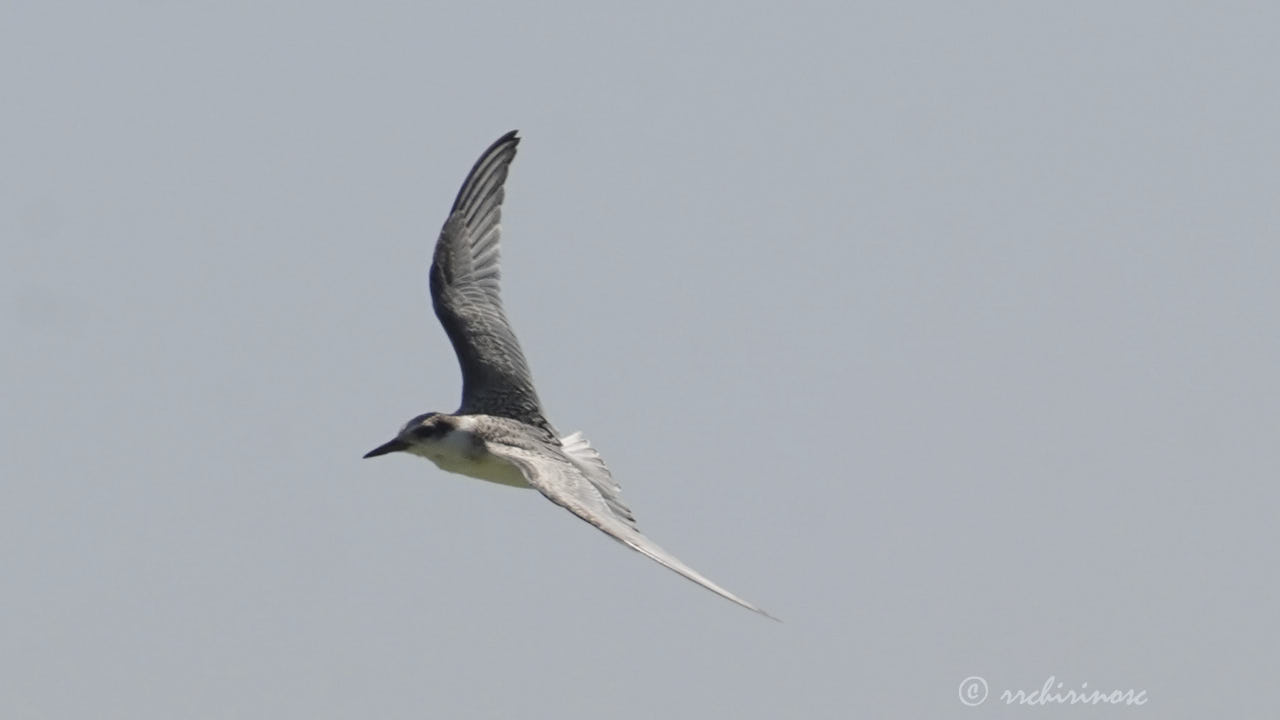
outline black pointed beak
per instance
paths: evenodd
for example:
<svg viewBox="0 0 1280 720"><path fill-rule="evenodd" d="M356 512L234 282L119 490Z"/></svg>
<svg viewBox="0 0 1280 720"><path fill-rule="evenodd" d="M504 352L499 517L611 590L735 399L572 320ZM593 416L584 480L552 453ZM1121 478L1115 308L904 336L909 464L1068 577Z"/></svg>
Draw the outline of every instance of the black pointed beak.
<svg viewBox="0 0 1280 720"><path fill-rule="evenodd" d="M406 450L408 446L406 443L398 439L394 439L370 451L362 457L366 459L387 454L394 452Z"/></svg>

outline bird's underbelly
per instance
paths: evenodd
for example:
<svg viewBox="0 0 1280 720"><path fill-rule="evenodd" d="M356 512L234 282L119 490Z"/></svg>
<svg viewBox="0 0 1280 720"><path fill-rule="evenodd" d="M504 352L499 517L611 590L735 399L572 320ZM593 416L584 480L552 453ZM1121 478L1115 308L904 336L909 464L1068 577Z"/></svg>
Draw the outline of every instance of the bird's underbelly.
<svg viewBox="0 0 1280 720"><path fill-rule="evenodd" d="M510 463L493 455L486 453L475 456L449 453L427 456L431 461L443 470L468 476L473 478L515 487L530 488L519 469Z"/></svg>

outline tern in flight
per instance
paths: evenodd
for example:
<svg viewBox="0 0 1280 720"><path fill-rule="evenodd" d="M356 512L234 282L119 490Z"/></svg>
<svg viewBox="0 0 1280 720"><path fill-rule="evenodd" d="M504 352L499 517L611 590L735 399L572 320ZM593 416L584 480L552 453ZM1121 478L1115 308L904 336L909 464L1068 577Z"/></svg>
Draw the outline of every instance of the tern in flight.
<svg viewBox="0 0 1280 720"><path fill-rule="evenodd" d="M732 602L772 618L767 613L702 576L641 533L604 461L580 432L561 437L544 415L523 353L503 311L499 291L500 220L505 181L519 141L514 130L495 141L477 161L459 191L436 244L429 278L434 309L452 344L461 368L463 384L461 407L453 414L429 412L410 419L393 439L365 454L365 459L400 451L422 456L444 470L510 486L532 488L607 535Z"/></svg>

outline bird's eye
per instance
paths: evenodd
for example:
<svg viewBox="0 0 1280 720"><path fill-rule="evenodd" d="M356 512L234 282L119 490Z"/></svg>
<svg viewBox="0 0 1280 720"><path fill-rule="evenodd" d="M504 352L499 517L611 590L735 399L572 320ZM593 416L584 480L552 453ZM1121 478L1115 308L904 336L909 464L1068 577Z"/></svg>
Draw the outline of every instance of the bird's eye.
<svg viewBox="0 0 1280 720"><path fill-rule="evenodd" d="M438 428L433 425L417 426L412 432L415 437L422 438L430 437L438 433Z"/></svg>

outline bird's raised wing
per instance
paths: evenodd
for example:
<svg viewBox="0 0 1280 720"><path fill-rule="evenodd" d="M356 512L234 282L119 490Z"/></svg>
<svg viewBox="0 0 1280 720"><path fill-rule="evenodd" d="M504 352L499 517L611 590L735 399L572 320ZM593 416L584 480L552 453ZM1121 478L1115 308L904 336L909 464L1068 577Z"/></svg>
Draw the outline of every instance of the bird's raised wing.
<svg viewBox="0 0 1280 720"><path fill-rule="evenodd" d="M463 386L460 413L493 415L510 418L539 427L550 428L542 413L524 355L504 313L499 292L500 223L505 181L519 141L514 130L495 141L480 157L460 189L436 245L429 279L434 309L452 344L461 367Z"/></svg>
<svg viewBox="0 0 1280 720"><path fill-rule="evenodd" d="M611 511L609 504L579 466L558 451L546 452L543 448L531 449L490 442L489 450L517 466L521 471L526 481L554 503L563 507L611 537L688 579L737 604L776 620L765 611L719 586L685 564L638 531L629 515L620 518Z"/></svg>

